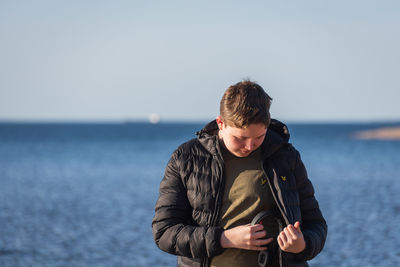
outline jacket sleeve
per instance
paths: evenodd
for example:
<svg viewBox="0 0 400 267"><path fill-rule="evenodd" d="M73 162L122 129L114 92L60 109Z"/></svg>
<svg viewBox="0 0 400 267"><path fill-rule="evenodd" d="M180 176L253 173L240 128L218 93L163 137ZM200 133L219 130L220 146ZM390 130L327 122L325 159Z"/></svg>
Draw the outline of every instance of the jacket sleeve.
<svg viewBox="0 0 400 267"><path fill-rule="evenodd" d="M177 255L192 258L210 258L223 252L223 250L220 244L220 237L224 228L218 227L199 226L192 220L192 208L188 200L186 189L182 181L179 168L177 151L175 151L167 165L164 177L160 185L159 197L155 207L155 215L152 222L153 235L155 242L160 249L166 252Z"/></svg>
<svg viewBox="0 0 400 267"><path fill-rule="evenodd" d="M297 187L299 194L302 219L301 229L307 246L303 252L296 254L288 253L298 260L310 260L320 253L324 246L327 234L327 225L319 208L319 205L314 195L314 189L312 184L308 177L307 172L298 152L296 150L297 158L296 156L295 172Z"/></svg>

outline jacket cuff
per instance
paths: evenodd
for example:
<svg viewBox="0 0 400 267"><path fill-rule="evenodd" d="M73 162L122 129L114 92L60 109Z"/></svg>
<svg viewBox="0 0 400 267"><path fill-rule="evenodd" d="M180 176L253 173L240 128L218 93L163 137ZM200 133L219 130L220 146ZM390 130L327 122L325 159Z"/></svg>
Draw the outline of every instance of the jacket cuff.
<svg viewBox="0 0 400 267"><path fill-rule="evenodd" d="M305 248L302 252L296 253L285 252L288 257L288 258L299 261L305 261L309 260L310 250L310 239L306 236L304 236L305 244L306 244Z"/></svg>
<svg viewBox="0 0 400 267"><path fill-rule="evenodd" d="M221 240L221 236L224 230L222 227L211 227L213 228L209 229L209 234L212 236L208 236L207 235L206 240L209 240L206 245L207 245L207 253L209 258L211 258L220 254L224 251L224 248L222 248L220 240Z"/></svg>

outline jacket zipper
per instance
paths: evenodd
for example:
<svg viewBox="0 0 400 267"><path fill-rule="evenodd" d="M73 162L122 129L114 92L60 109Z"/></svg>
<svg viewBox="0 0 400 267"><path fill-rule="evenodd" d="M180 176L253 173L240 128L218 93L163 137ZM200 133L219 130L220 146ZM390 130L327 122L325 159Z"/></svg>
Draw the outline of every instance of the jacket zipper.
<svg viewBox="0 0 400 267"><path fill-rule="evenodd" d="M277 197L272 184L270 178L265 171L264 166L264 164L262 164L262 170L264 174L267 178L269 186L275 202L278 207L280 212L284 219L286 224L290 223L282 208L283 203L280 202Z"/></svg>
<svg viewBox="0 0 400 267"><path fill-rule="evenodd" d="M262 162L262 170L268 181L269 186L275 202L286 224L287 225L289 221L282 208L281 205L283 205L283 204L279 202L278 198L276 195L272 185L271 182L270 178L265 171L264 166L264 162ZM278 244L279 258L279 262L281 267L283 266L282 252ZM283 226L282 224L282 229L278 229L281 231L283 230Z"/></svg>

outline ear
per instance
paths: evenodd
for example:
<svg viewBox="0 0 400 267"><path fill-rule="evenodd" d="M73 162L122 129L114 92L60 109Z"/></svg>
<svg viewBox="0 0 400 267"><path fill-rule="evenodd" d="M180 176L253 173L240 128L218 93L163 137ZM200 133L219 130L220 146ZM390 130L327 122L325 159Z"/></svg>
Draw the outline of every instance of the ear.
<svg viewBox="0 0 400 267"><path fill-rule="evenodd" d="M222 130L224 125L224 124L222 120L221 116L217 116L216 119L216 121L220 130Z"/></svg>

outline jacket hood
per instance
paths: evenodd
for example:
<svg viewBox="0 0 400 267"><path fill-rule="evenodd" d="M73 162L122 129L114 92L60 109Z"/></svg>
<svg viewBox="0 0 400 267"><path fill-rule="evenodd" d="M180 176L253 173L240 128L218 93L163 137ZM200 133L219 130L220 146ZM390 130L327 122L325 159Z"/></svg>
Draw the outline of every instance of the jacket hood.
<svg viewBox="0 0 400 267"><path fill-rule="evenodd" d="M268 128L266 136L262 145L262 149L265 157L267 157L271 155L284 145L288 143L290 136L287 126L283 123L275 119L271 119L271 122ZM201 131L197 132L197 137L200 142L211 154L215 155L220 152L217 131L218 133L218 126L215 120L214 120L205 125Z"/></svg>

